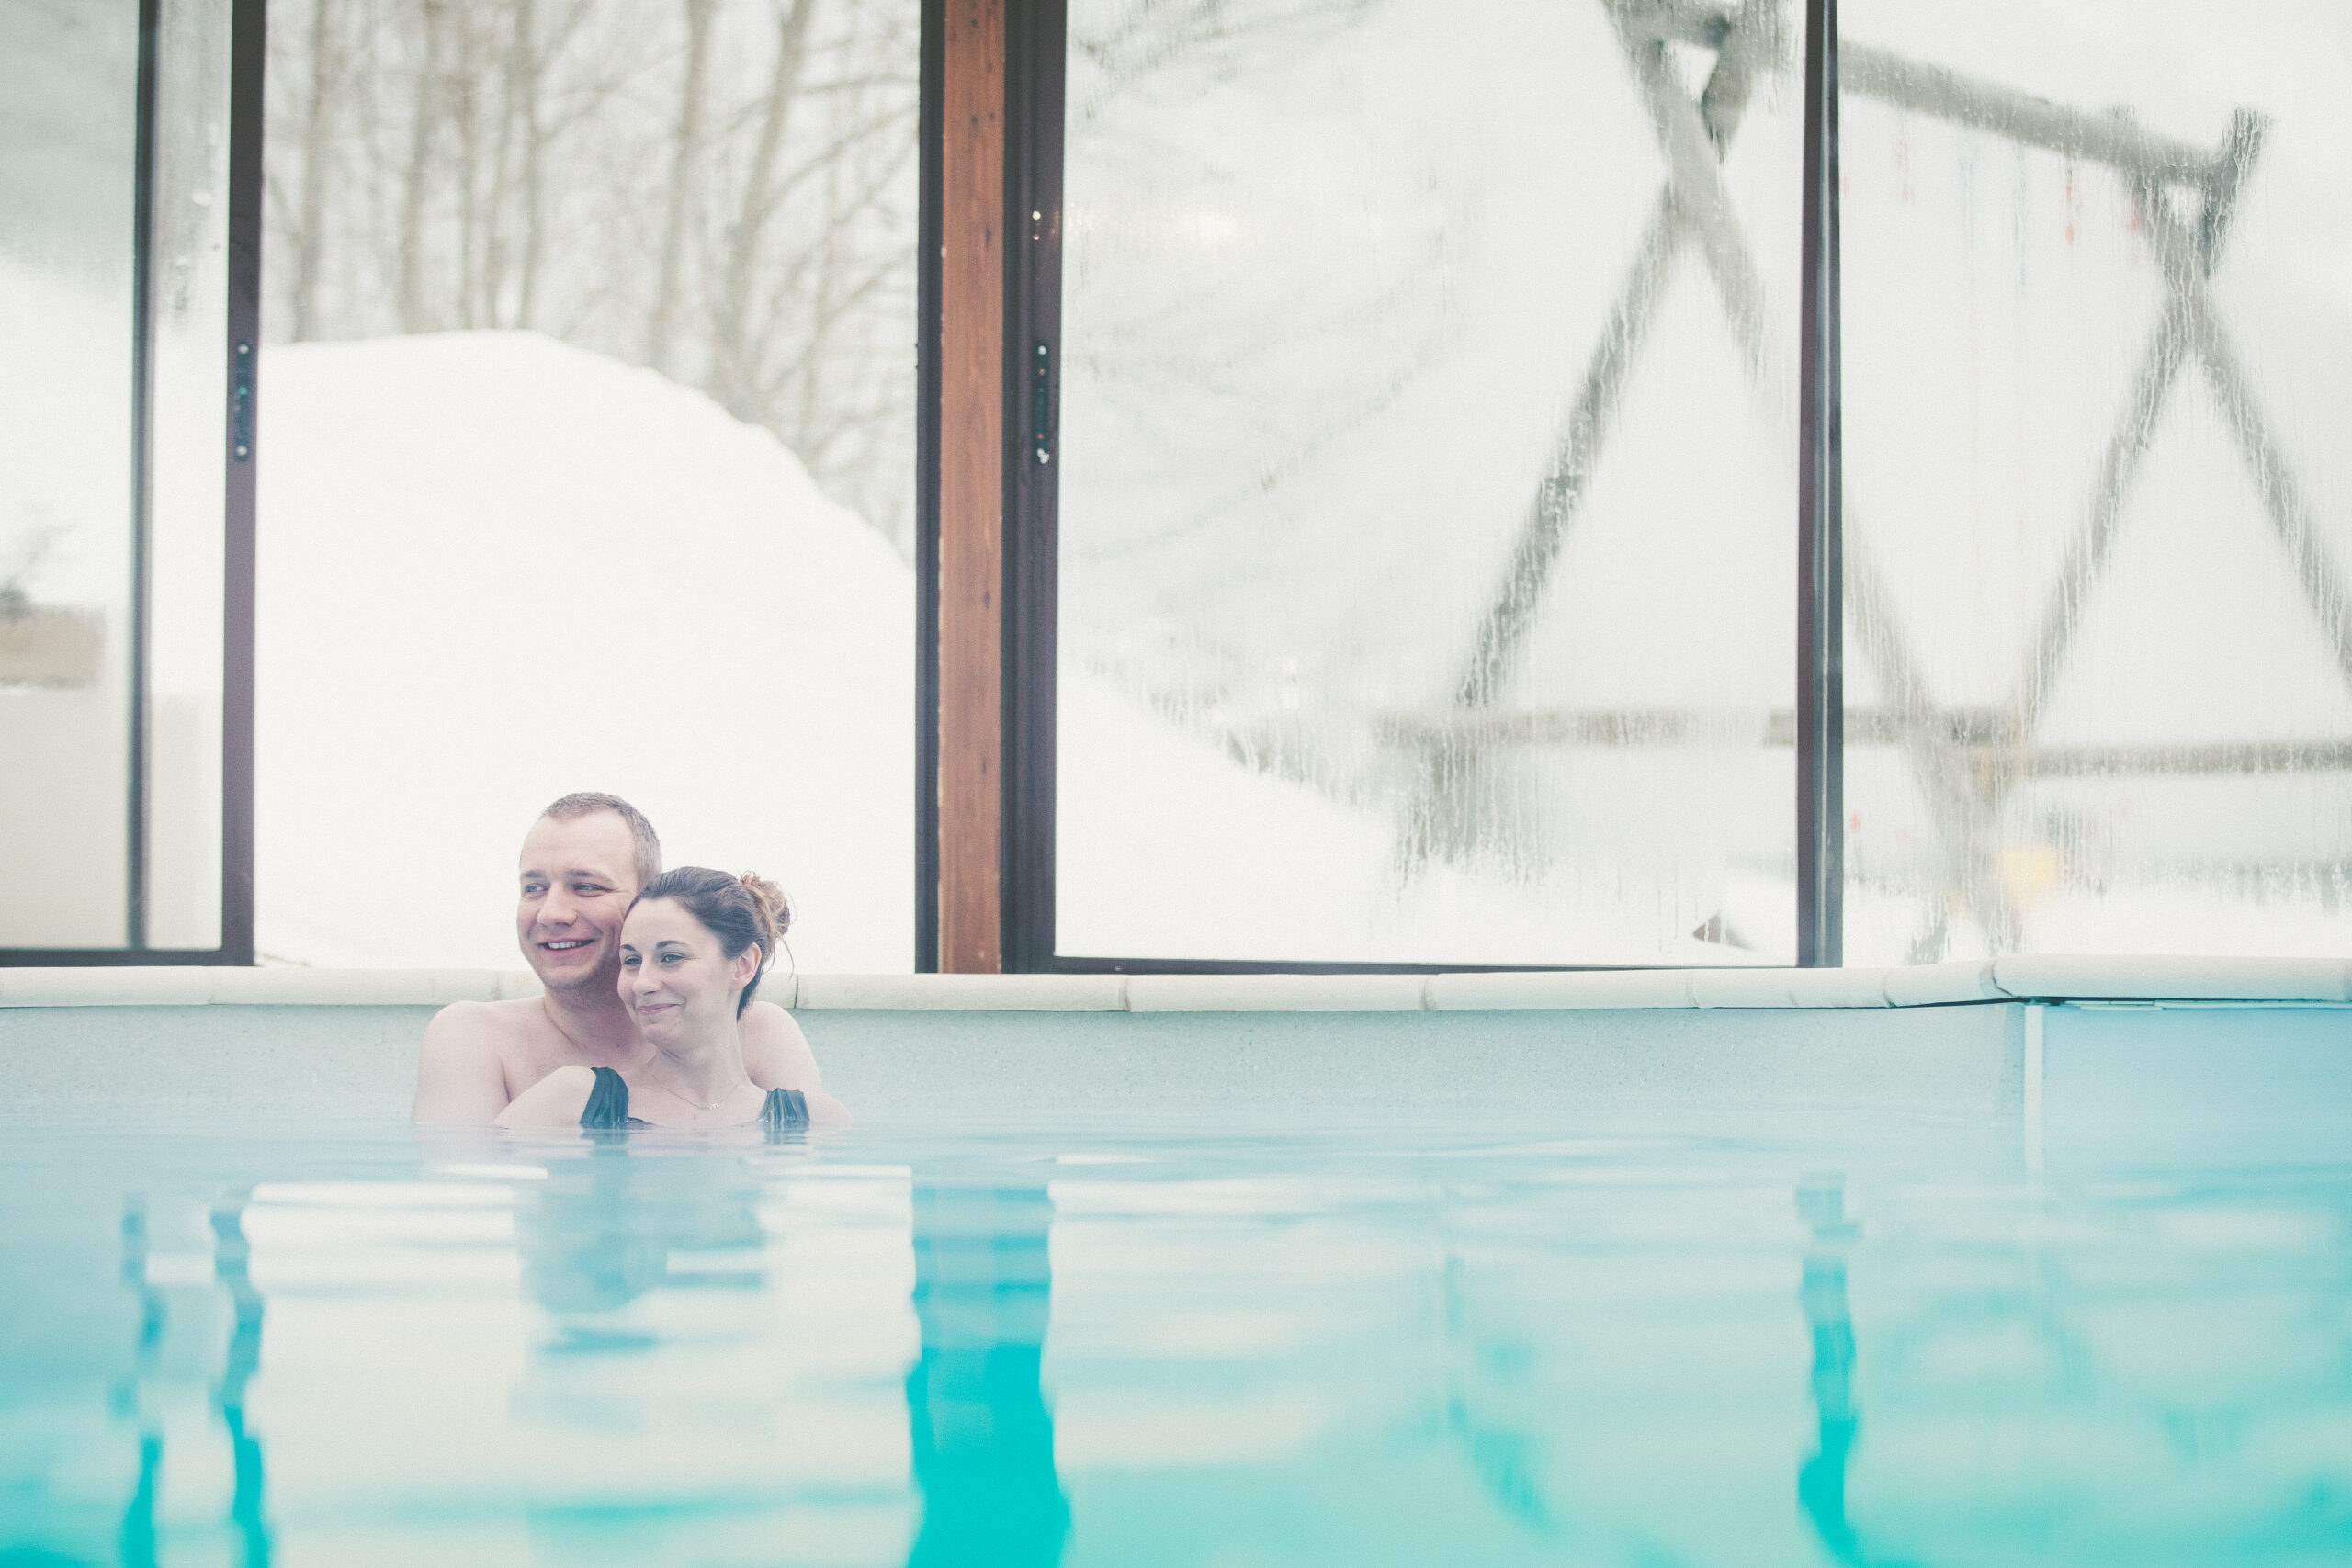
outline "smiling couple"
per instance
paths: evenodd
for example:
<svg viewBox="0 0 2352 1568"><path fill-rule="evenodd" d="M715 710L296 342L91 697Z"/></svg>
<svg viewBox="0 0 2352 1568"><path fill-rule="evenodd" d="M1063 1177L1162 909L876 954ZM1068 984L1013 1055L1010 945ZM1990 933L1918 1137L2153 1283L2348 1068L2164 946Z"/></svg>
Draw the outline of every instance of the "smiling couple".
<svg viewBox="0 0 2352 1568"><path fill-rule="evenodd" d="M688 866L662 871L659 840L647 818L616 795L582 792L557 800L536 821L522 845L516 935L544 989L536 998L453 1004L434 1017L424 1039L413 1115L418 1123L588 1128L844 1125L849 1112L823 1089L815 1059L791 1015L754 996L791 918L783 892L764 879Z"/></svg>

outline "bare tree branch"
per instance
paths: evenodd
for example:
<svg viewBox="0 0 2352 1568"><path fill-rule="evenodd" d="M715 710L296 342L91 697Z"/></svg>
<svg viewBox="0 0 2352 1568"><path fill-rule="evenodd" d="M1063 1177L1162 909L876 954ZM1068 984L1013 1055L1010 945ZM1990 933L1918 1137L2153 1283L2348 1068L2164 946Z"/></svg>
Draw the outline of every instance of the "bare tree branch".
<svg viewBox="0 0 2352 1568"><path fill-rule="evenodd" d="M670 369L671 335L679 310L687 226L692 220L707 85L707 64L715 0L684 0L688 55L683 80L662 244L660 274L647 335L645 360L655 368L666 372Z"/></svg>
<svg viewBox="0 0 2352 1568"><path fill-rule="evenodd" d="M739 215L729 235L723 287L712 314L713 394L740 417L750 417L743 405L755 379L745 337L763 232L774 208L773 174L806 58L806 39L816 0L791 0L778 14L776 53L757 143L752 153Z"/></svg>

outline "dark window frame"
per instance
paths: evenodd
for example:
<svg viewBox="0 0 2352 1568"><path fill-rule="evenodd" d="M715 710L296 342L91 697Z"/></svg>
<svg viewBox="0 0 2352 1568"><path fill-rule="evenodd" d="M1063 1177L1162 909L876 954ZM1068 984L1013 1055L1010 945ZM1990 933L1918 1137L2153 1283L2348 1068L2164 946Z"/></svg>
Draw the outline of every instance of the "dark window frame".
<svg viewBox="0 0 2352 1568"><path fill-rule="evenodd" d="M129 886L125 946L99 948L0 947L0 967L250 965L254 961L254 443L251 440L260 352L260 284L263 186L262 149L266 0L232 0L226 376L222 390L220 436L227 460L224 491L220 943L208 950L147 946L147 624L150 608L150 362L153 326L150 295L160 0L142 0L140 8L133 232L132 584L130 774L125 823Z"/></svg>
<svg viewBox="0 0 2352 1568"><path fill-rule="evenodd" d="M1408 964L1072 956L1055 951L1058 426L1060 414L1062 182L1068 0L1001 0L1005 9L1005 234L1004 401L1003 783L1000 878L1003 968L1009 972L1084 974L1310 974L1613 970L1668 965ZM1798 478L1796 890L1799 967L1842 966L1844 755L1838 136L1836 0L1805 0ZM941 412L935 362L938 323L940 54L945 0L923 0L922 338L919 348L917 901L917 970L937 969L937 504L934 467ZM1045 396L1033 400L1032 372L1042 356Z"/></svg>
<svg viewBox="0 0 2352 1568"><path fill-rule="evenodd" d="M939 641L938 468L941 383L937 358L941 303L942 176L944 81L944 0L921 0L919 78L918 333L916 357L915 740L915 970L927 973L938 970L937 891L939 873L938 800L939 701L937 670Z"/></svg>

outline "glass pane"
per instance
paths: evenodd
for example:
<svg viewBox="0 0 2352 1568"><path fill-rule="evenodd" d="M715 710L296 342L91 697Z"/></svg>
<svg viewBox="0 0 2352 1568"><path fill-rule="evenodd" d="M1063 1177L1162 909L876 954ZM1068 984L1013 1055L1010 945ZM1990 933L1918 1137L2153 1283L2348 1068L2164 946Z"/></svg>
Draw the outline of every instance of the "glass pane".
<svg viewBox="0 0 2352 1568"><path fill-rule="evenodd" d="M651 817L672 862L762 870L796 898L795 954L808 968L903 971L912 964L912 440L919 27L916 0L588 0L579 4L286 1L272 7L266 325L273 336L261 389L256 940L266 954L319 964L516 966L512 878L522 835L546 803L573 790L616 792ZM397 869L351 897L356 823L375 863Z"/></svg>
<svg viewBox="0 0 2352 1568"><path fill-rule="evenodd" d="M1060 495L1061 578L1057 950L1065 954L1352 961L1712 964L1789 961L1792 953L1793 425L1801 88L1789 20L1755 6L1730 30L1681 6L1257 1L1203 9L1078 0L1070 7Z"/></svg>
<svg viewBox="0 0 2352 1568"><path fill-rule="evenodd" d="M230 73L231 0L165 0L161 9L154 208L151 434L148 802L148 941L155 948L210 949L220 945L226 431Z"/></svg>
<svg viewBox="0 0 2352 1568"><path fill-rule="evenodd" d="M127 941L131 652L133 247L139 10L135 0L13 0L0 10L0 350L12 368L0 388L0 947L115 947Z"/></svg>
<svg viewBox="0 0 2352 1568"><path fill-rule="evenodd" d="M2352 544L2352 472L2340 434L2352 415L2352 231L2345 214L2352 18L2337 7L1997 2L1958 8L1910 0L1851 0L1843 8L1846 467L1849 541L1849 963L1925 961L2000 951L2341 953L2352 935L2352 653L2343 605Z"/></svg>

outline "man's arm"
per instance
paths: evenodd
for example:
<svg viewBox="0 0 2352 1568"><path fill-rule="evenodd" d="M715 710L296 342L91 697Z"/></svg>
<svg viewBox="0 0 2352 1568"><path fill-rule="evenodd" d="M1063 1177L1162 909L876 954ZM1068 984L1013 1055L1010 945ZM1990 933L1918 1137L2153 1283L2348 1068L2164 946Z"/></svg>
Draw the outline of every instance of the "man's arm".
<svg viewBox="0 0 2352 1568"><path fill-rule="evenodd" d="M421 1050L412 1121L420 1123L490 1125L509 1104L505 1078L497 1046L499 1030L486 1003L460 1001L440 1010L427 1025Z"/></svg>
<svg viewBox="0 0 2352 1568"><path fill-rule="evenodd" d="M803 1033L790 1013L774 1004L755 1001L746 1011L738 1025L746 1070L755 1085L763 1089L786 1089L801 1091L807 1103L812 1125L847 1126L853 1119L845 1105L823 1090L820 1070Z"/></svg>
<svg viewBox="0 0 2352 1568"><path fill-rule="evenodd" d="M596 1082L594 1071L582 1066L560 1066L521 1094L494 1118L498 1126L513 1128L543 1128L577 1127Z"/></svg>

